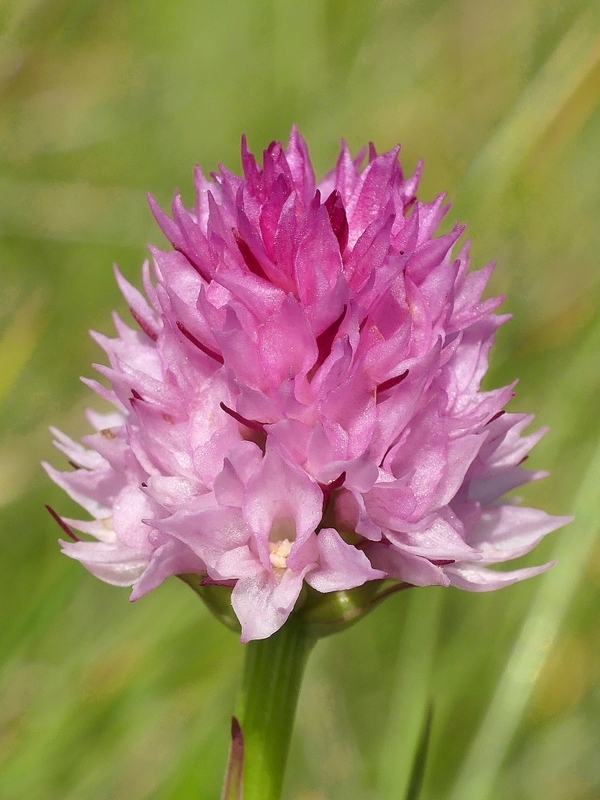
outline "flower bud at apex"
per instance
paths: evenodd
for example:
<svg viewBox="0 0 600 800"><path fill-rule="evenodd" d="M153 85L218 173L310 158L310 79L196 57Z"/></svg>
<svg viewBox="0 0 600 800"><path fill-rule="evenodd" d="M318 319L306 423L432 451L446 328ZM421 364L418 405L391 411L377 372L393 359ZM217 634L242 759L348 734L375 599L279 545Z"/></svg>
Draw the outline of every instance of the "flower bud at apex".
<svg viewBox="0 0 600 800"><path fill-rule="evenodd" d="M242 142L242 177L221 168L208 180L198 168L194 177L197 201L189 210L176 195L170 218L150 199L153 214L172 247L164 251L152 247L152 263L143 266L144 295L115 270L117 282L131 311L131 325L115 316L116 337L92 334L107 355L109 366L96 366L105 383L84 381L115 409L109 413L87 412L92 431L80 444L54 429L55 443L75 469L62 472L46 464L48 475L88 512L82 521L54 516L71 540L60 543L64 552L105 582L131 587L134 601L176 574L194 588L215 615L247 641L271 637L292 613L302 613L316 636L352 623L389 593L408 586L444 585L475 591L489 591L540 573L550 564L500 572L493 567L529 552L546 534L569 521L503 499L506 493L544 474L526 470L522 461L543 432L525 434L531 415L501 412L513 393L513 385L480 391L496 329L509 317L493 313L502 298L481 299L492 267L470 272L469 242L457 246L463 227L435 236L448 207L442 195L427 203L416 198L419 174L404 176L396 148L379 156L373 147L364 168L343 143L336 165L317 183L305 143L294 126L288 145L273 143L264 151L262 168Z"/></svg>

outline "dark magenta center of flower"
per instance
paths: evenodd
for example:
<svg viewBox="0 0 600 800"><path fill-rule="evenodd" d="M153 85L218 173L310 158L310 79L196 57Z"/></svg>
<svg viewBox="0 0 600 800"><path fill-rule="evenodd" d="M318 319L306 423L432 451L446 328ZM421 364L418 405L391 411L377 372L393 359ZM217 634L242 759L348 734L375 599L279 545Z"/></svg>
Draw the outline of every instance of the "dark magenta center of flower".
<svg viewBox="0 0 600 800"><path fill-rule="evenodd" d="M324 205L328 213L333 232L339 244L341 254L343 255L348 242L349 229L346 212L340 193L335 189L325 201Z"/></svg>

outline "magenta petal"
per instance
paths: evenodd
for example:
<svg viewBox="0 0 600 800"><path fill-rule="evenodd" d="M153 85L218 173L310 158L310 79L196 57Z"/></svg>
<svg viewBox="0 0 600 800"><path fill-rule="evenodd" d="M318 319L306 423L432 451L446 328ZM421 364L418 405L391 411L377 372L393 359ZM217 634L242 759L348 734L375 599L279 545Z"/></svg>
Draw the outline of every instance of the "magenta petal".
<svg viewBox="0 0 600 800"><path fill-rule="evenodd" d="M446 463L444 473L430 502L432 509L439 508L449 503L456 494L464 480L465 475L481 446L482 442L480 438L474 435L467 435L460 439L448 443L445 458Z"/></svg>
<svg viewBox="0 0 600 800"><path fill-rule="evenodd" d="M223 463L223 468L214 481L215 498L220 505L240 507L242 506L246 483L260 463L262 457L259 447L253 443L244 441L239 443L230 449Z"/></svg>
<svg viewBox="0 0 600 800"><path fill-rule="evenodd" d="M155 313L150 307L139 290L132 286L122 275L115 264L114 271L117 282L122 293L130 308L132 314L144 332L151 338L156 340L160 326Z"/></svg>
<svg viewBox="0 0 600 800"><path fill-rule="evenodd" d="M317 360L317 346L307 318L299 305L290 295L283 303L278 313L261 325L258 330L258 343L261 361L266 374L272 382L276 385L290 375L306 374Z"/></svg>
<svg viewBox="0 0 600 800"><path fill-rule="evenodd" d="M315 184L315 179L313 170L306 143L294 125L291 132L288 146L285 152L286 159L297 191L304 201L307 206L314 194Z"/></svg>
<svg viewBox="0 0 600 800"><path fill-rule="evenodd" d="M335 500L336 517L343 528L356 531L358 534L368 540L379 541L382 537L382 528L373 520L372 516L367 511L363 496L359 491L353 490L347 491L342 489L338 494Z"/></svg>

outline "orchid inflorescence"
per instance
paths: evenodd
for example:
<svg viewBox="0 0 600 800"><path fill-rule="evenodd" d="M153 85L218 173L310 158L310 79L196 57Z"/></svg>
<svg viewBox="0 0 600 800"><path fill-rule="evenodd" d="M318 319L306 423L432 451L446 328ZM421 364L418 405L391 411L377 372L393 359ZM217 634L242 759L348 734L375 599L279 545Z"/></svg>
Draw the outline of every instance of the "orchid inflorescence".
<svg viewBox="0 0 600 800"><path fill-rule="evenodd" d="M409 178L403 175L396 148L379 156L373 147L353 158L344 143L335 167L317 184L306 145L294 127L287 147L272 142L260 168L242 140L242 178L220 166L211 181L195 170L196 203L188 210L176 194L170 219L151 198L152 212L173 249L151 248L152 264L143 265L144 296L116 271L117 280L136 324L133 329L115 314L116 339L93 333L111 365L95 367L110 385L84 381L115 408L109 413L87 412L94 431L79 444L56 430L57 445L77 468L65 473L46 465L52 479L91 515L90 521L58 517L63 527L94 538L62 542L63 551L105 582L133 588L131 600L141 597L172 575L197 576L200 583L226 587L245 641L270 637L306 596L345 592L372 582L392 581L399 586L451 585L476 592L496 589L544 571L550 564L499 572L489 566L522 556L567 519L518 505L503 495L543 474L526 470L521 464L544 431L522 435L533 417L504 411L515 385L484 391L480 389L495 331L509 316L493 314L503 298L481 299L493 265L469 273L469 241L453 252L464 227L434 235L448 209L442 194L429 203L415 198L422 165Z"/></svg>

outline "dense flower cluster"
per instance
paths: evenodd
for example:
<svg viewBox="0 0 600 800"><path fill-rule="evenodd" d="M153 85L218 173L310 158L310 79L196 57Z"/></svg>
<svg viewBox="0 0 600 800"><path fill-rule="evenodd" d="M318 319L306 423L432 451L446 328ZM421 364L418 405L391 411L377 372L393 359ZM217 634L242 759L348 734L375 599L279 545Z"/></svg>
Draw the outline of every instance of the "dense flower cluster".
<svg viewBox="0 0 600 800"><path fill-rule="evenodd" d="M134 330L115 315L116 339L94 334L111 364L97 367L112 388L91 380L86 383L115 406L113 414L88 413L96 432L83 438L83 447L56 431L57 445L78 468L70 472L47 471L92 517L91 522L63 518L63 523L96 539L62 542L63 551L108 583L132 586L135 600L173 574L196 573L233 587L231 603L241 623L243 640L268 637L286 621L305 582L319 592L346 590L388 576L412 585L451 585L476 591L495 589L543 571L548 565L507 572L488 569L489 565L521 556L565 520L499 499L512 488L541 476L520 465L541 434L521 435L532 417L502 411L514 387L480 391L495 330L507 317L492 314L502 298L480 299L492 267L469 273L468 242L453 256L462 226L435 238L435 231L448 208L442 195L428 204L415 199L420 170L405 179L395 149L379 156L371 146L366 167L343 145L335 168L316 185L306 145L294 128L287 148L273 142L265 152L262 170L242 142L243 178L221 167L210 181L196 169L196 206L188 211L176 195L170 219L151 201L152 209L173 250L152 249L153 267L143 266L145 297L117 272L117 279L137 324Z"/></svg>

